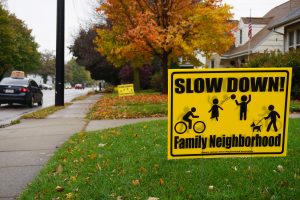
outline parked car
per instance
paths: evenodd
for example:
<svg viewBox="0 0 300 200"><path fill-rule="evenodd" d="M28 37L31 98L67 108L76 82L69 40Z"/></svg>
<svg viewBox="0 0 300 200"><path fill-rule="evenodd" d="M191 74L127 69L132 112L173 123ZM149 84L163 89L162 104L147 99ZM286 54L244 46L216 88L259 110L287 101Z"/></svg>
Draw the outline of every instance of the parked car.
<svg viewBox="0 0 300 200"><path fill-rule="evenodd" d="M65 83L65 89L72 89L72 87L70 83Z"/></svg>
<svg viewBox="0 0 300 200"><path fill-rule="evenodd" d="M81 84L75 84L75 89L84 89L83 85Z"/></svg>
<svg viewBox="0 0 300 200"><path fill-rule="evenodd" d="M33 107L34 103L38 103L40 107L43 103L43 94L37 83L34 80L26 78L12 77L8 77L3 79L0 83L0 105L3 104L11 104L15 103L24 104L30 107Z"/></svg>
<svg viewBox="0 0 300 200"><path fill-rule="evenodd" d="M42 90L52 90L53 89L51 85L43 84L41 84L40 87Z"/></svg>

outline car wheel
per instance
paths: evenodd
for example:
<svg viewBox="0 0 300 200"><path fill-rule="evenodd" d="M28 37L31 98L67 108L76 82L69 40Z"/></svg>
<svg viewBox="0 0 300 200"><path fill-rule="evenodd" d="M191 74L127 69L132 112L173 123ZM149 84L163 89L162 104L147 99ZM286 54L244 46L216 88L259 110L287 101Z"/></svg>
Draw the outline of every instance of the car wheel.
<svg viewBox="0 0 300 200"><path fill-rule="evenodd" d="M41 97L40 101L38 103L39 106L42 106L43 104L43 97Z"/></svg>
<svg viewBox="0 0 300 200"><path fill-rule="evenodd" d="M28 107L32 108L34 104L34 100L33 95L28 103L27 102Z"/></svg>

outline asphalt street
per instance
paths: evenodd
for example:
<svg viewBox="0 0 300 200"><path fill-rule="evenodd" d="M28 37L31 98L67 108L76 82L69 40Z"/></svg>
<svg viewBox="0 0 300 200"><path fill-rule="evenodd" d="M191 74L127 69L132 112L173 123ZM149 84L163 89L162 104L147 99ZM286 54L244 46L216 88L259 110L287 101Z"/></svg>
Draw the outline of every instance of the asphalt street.
<svg viewBox="0 0 300 200"><path fill-rule="evenodd" d="M43 97L44 95L43 102L43 106L38 106L36 103L33 108L29 108L29 107L23 105L15 104L11 106L7 105L2 105L0 108L0 126L7 124L8 124L12 121L17 119L22 115L42 108L51 106L55 104L55 90L43 90ZM83 90L69 89L65 89L65 102L69 102L74 98L79 96L84 95L89 91L91 90L91 88L87 88Z"/></svg>

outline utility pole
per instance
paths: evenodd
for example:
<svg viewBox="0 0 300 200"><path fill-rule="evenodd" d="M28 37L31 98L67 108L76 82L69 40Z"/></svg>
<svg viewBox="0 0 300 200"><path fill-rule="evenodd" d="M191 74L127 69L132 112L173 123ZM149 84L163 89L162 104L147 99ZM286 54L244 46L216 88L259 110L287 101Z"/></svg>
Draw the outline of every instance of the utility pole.
<svg viewBox="0 0 300 200"><path fill-rule="evenodd" d="M56 72L55 93L55 106L63 106L64 104L64 40L65 14L65 0L57 0L57 22L56 43Z"/></svg>

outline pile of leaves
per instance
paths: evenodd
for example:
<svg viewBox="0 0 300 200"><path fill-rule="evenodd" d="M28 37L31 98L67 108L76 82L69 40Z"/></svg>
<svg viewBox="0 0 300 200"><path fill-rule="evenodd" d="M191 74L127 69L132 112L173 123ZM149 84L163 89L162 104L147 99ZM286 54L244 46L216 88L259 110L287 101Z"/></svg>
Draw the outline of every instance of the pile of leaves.
<svg viewBox="0 0 300 200"><path fill-rule="evenodd" d="M156 117L162 117L167 116L167 95L155 94L139 94L139 95L120 97L113 95L108 95L101 98L93 107L88 113L87 118L92 120L111 119L133 118Z"/></svg>

